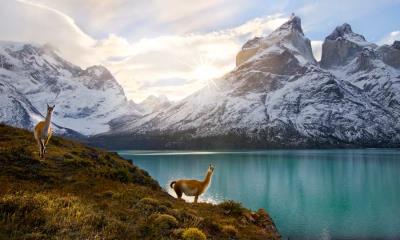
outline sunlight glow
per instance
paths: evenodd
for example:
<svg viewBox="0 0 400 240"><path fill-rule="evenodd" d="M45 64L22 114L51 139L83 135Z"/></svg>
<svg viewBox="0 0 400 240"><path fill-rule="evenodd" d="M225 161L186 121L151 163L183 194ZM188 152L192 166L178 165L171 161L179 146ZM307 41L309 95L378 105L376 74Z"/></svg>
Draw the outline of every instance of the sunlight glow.
<svg viewBox="0 0 400 240"><path fill-rule="evenodd" d="M205 81L210 80L219 76L220 75L220 71L215 67L210 64L204 63L195 67L195 68L193 72L194 77L199 80L203 80Z"/></svg>

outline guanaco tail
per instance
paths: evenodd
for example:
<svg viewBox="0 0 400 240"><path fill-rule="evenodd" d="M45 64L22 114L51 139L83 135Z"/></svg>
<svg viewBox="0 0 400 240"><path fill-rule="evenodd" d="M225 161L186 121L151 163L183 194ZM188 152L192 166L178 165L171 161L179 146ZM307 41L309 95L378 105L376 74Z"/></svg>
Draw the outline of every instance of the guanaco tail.
<svg viewBox="0 0 400 240"><path fill-rule="evenodd" d="M205 192L211 181L212 175L214 170L214 166L210 164L207 171L205 178L203 181L195 180L188 180L182 179L175 181L170 182L170 187L173 188L177 195L178 199L181 199L183 193L187 196L194 196L194 202L197 203L199 195L200 195Z"/></svg>
<svg viewBox="0 0 400 240"><path fill-rule="evenodd" d="M51 106L50 107L47 103L47 113L45 121L41 121L35 126L34 131L34 136L36 141L37 141L39 149L39 157L44 159L46 151L46 147L52 135L51 120L52 113L54 109L55 105Z"/></svg>

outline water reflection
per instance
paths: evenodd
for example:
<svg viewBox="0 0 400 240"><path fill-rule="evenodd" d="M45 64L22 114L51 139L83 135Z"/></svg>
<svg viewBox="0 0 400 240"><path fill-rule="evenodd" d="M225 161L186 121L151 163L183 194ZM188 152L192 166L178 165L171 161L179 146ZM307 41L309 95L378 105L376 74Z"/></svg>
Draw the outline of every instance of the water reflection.
<svg viewBox="0 0 400 240"><path fill-rule="evenodd" d="M293 150L238 152L144 152L124 151L120 153L125 157L132 159L134 163L145 169L160 182L163 187L168 190L170 181L180 178L204 178L208 164L213 163L216 168L211 185L206 194L199 199L214 202L226 199L233 199L242 202L245 206L253 209L264 208L270 212L281 233L285 236L308 238L365 238L369 237L386 238L400 237L400 163L398 150L388 150L371 149L367 150Z"/></svg>

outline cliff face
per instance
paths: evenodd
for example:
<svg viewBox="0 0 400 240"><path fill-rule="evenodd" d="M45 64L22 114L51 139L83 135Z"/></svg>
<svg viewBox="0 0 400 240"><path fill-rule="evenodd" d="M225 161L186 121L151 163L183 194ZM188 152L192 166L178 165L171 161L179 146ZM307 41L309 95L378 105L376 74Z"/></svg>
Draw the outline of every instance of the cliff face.
<svg viewBox="0 0 400 240"><path fill-rule="evenodd" d="M271 219L264 210L253 212L243 208L240 204L230 201L215 205L204 203L195 204L179 201L169 195L144 171L115 154L84 146L75 142L53 137L49 144L46 160L39 160L36 143L31 132L6 126L0 124L0 239L166 239L184 239L191 234L205 236L209 239L279 239L279 235Z"/></svg>

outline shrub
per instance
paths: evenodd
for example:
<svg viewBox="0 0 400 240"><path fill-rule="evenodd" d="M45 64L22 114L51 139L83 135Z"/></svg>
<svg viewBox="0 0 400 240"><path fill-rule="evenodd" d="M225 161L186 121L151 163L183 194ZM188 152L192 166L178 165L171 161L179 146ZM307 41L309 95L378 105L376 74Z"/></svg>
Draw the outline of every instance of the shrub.
<svg viewBox="0 0 400 240"><path fill-rule="evenodd" d="M10 147L6 149L1 152L1 157L3 161L4 165L5 164L9 161L13 163L24 164L37 162L37 158L36 160L32 153L33 152L28 151L25 147L21 146L10 146Z"/></svg>
<svg viewBox="0 0 400 240"><path fill-rule="evenodd" d="M221 207L224 210L225 214L229 215L238 216L242 215L244 213L244 209L240 203L230 200L222 202L217 206Z"/></svg>
<svg viewBox="0 0 400 240"><path fill-rule="evenodd" d="M168 209L158 201L154 199L149 197L144 197L146 198L142 198L135 206L135 208L145 215L150 215L151 213L158 212L164 212Z"/></svg>
<svg viewBox="0 0 400 240"><path fill-rule="evenodd" d="M124 168L121 168L114 170L113 174L113 178L119 180L121 182L125 183L129 182L131 177L130 177L128 169Z"/></svg>
<svg viewBox="0 0 400 240"><path fill-rule="evenodd" d="M221 233L221 228L220 224L216 222L213 218L209 217L205 217L201 222L199 226L203 229L207 231L210 235L217 235Z"/></svg>
<svg viewBox="0 0 400 240"><path fill-rule="evenodd" d="M141 204L145 205L158 206L160 204L158 200L148 197L144 197L146 198L142 198L139 202Z"/></svg>
<svg viewBox="0 0 400 240"><path fill-rule="evenodd" d="M230 225L226 225L222 227L222 231L226 236L231 237L236 237L238 235L238 231L234 226Z"/></svg>
<svg viewBox="0 0 400 240"><path fill-rule="evenodd" d="M184 227L197 227L203 219L203 218L196 216L194 211L190 209L180 209L178 210L173 212L173 213L177 219L181 222Z"/></svg>
<svg viewBox="0 0 400 240"><path fill-rule="evenodd" d="M173 228L178 226L178 222L175 217L172 216L167 214L156 214L159 215L155 218L154 222L159 228L164 229L168 229Z"/></svg>
<svg viewBox="0 0 400 240"><path fill-rule="evenodd" d="M206 240L206 236L202 231L197 228L188 228L183 232L182 236L184 240Z"/></svg>

